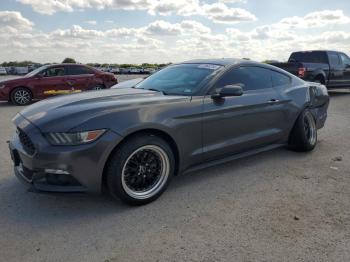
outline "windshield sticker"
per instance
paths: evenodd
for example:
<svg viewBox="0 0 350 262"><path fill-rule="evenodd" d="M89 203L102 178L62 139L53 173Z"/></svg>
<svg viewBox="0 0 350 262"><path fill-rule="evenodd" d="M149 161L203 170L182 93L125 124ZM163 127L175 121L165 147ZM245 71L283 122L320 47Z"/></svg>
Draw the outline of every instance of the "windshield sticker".
<svg viewBox="0 0 350 262"><path fill-rule="evenodd" d="M202 64L197 67L199 68L208 69L212 70L216 70L222 66L210 64Z"/></svg>

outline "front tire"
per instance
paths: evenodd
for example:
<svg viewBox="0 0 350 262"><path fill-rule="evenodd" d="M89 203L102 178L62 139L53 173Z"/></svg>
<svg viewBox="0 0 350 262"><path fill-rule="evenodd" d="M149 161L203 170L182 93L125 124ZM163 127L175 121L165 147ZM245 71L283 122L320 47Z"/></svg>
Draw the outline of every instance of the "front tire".
<svg viewBox="0 0 350 262"><path fill-rule="evenodd" d="M299 116L291 133L289 143L292 149L296 151L305 152L310 151L314 149L317 143L317 129L315 120L310 110L306 109Z"/></svg>
<svg viewBox="0 0 350 262"><path fill-rule="evenodd" d="M11 92L10 99L13 104L22 106L30 104L32 100L32 94L30 90L26 88L25 88L20 87L15 89Z"/></svg>
<svg viewBox="0 0 350 262"><path fill-rule="evenodd" d="M119 198L124 202L131 205L143 205L151 202L158 198L166 189L174 173L175 162L174 155L170 146L162 139L156 136L147 134L143 134L131 138L126 141L114 152L109 161L107 168L107 185L109 190L113 197Z"/></svg>

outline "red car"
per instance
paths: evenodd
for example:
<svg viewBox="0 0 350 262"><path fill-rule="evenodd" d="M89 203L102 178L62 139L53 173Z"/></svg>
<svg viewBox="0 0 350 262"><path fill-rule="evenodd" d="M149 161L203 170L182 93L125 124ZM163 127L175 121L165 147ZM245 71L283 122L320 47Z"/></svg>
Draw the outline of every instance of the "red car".
<svg viewBox="0 0 350 262"><path fill-rule="evenodd" d="M112 74L99 71L93 68L78 64L56 64L41 67L29 73L22 78L0 81L0 100L9 101L17 105L27 105L34 99L43 99L53 95L79 92L87 90L98 90L108 88L118 83L116 77Z"/></svg>

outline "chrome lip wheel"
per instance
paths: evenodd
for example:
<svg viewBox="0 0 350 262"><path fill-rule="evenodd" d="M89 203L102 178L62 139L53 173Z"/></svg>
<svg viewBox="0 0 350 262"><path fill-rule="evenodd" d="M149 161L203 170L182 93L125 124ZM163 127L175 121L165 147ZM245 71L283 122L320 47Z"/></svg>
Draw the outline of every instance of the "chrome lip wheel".
<svg viewBox="0 0 350 262"><path fill-rule="evenodd" d="M310 144L310 145L314 145L316 143L317 137L317 133L315 121L311 113L309 112L307 112L304 117L304 130L307 138Z"/></svg>
<svg viewBox="0 0 350 262"><path fill-rule="evenodd" d="M122 184L123 188L128 195L136 199L148 199L155 195L162 189L168 178L170 170L170 163L169 158L165 151L161 147L154 145L146 145L134 151L126 160L122 170Z"/></svg>
<svg viewBox="0 0 350 262"><path fill-rule="evenodd" d="M21 105L27 104L30 100L31 96L29 92L30 91L24 90L19 90L17 91L16 91L14 95L14 99L16 102L17 103Z"/></svg>

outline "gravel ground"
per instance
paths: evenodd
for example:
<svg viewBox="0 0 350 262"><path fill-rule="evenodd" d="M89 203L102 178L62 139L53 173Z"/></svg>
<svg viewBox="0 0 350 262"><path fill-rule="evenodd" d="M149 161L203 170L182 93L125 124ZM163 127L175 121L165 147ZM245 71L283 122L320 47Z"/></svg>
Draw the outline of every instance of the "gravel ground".
<svg viewBox="0 0 350 262"><path fill-rule="evenodd" d="M156 202L140 207L129 207L106 196L99 196L79 194L40 194L27 192L13 175L11 162L6 143L14 130L10 122L12 116L22 108L5 103L0 103L0 250L1 261L153 261L342 261L350 261L350 92L340 92L331 94L331 103L326 127L319 132L319 144L312 153L295 153L282 148L194 173L176 177L166 192Z"/></svg>

